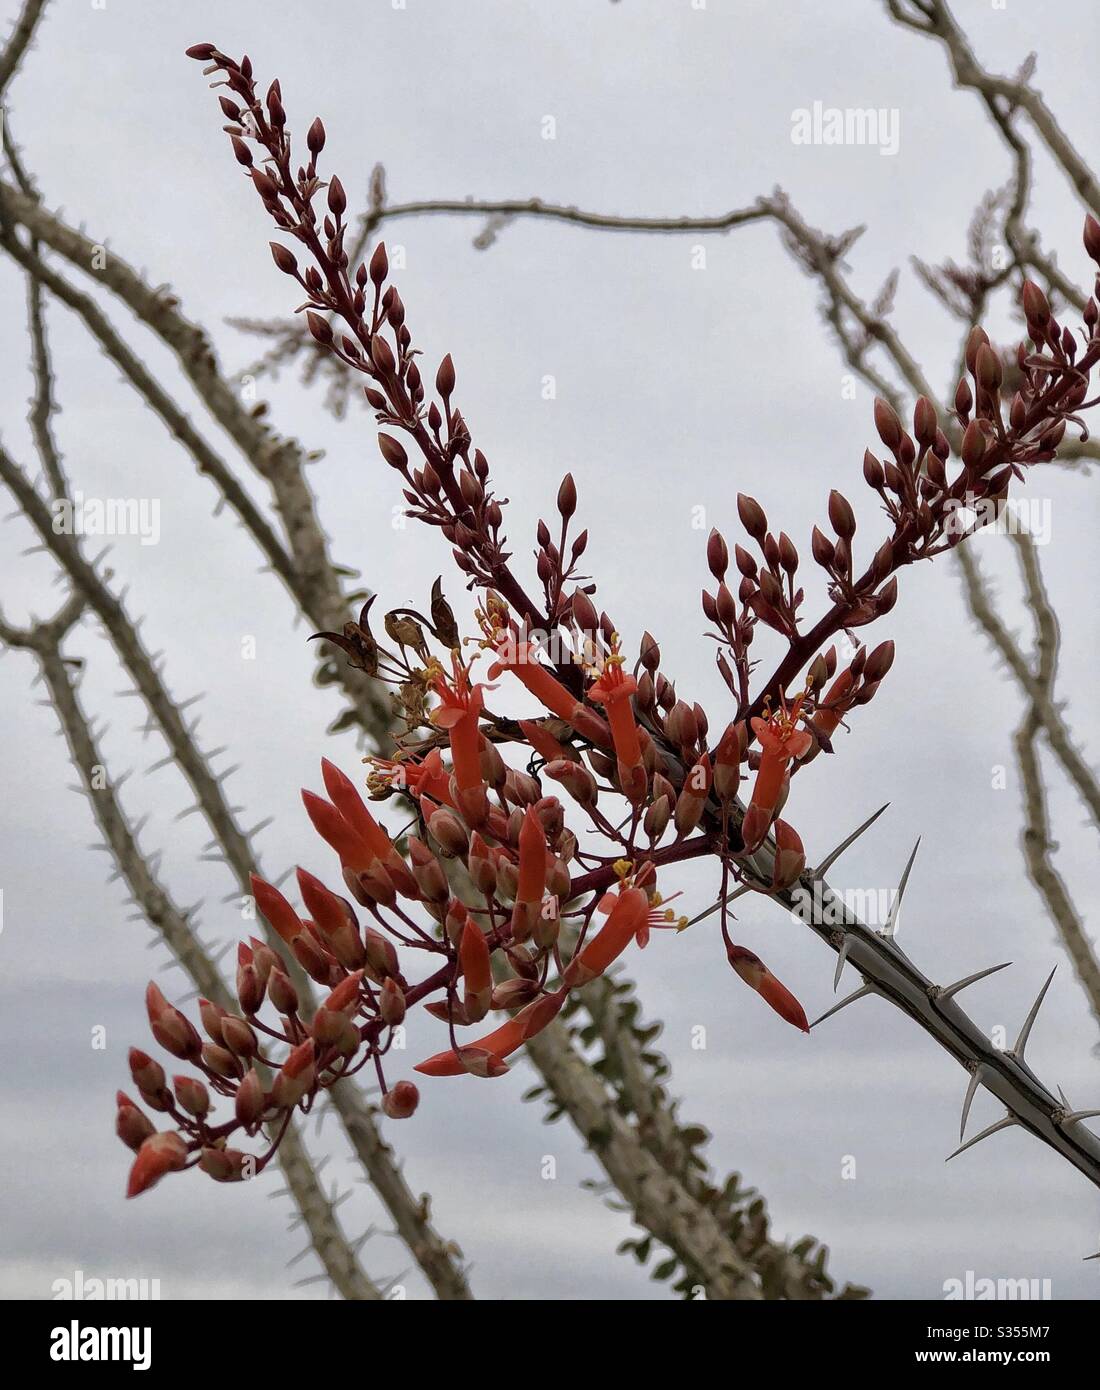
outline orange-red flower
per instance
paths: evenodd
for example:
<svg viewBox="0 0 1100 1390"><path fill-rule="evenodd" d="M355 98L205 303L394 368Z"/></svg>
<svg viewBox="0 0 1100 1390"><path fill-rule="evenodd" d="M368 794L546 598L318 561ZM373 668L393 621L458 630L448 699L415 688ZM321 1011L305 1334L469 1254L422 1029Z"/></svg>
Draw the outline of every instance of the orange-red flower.
<svg viewBox="0 0 1100 1390"><path fill-rule="evenodd" d="M488 641L498 658L489 671L490 679L494 679L500 672L506 670L514 673L524 686L550 711L570 723L578 705L576 697L539 662L534 644L517 638L516 634L507 629L492 629Z"/></svg>
<svg viewBox="0 0 1100 1390"><path fill-rule="evenodd" d="M385 786L407 791L411 795L418 798L424 796L440 804L455 807L448 776L439 749L432 749L423 759L387 759L375 757L370 760L374 771L368 780L373 789L383 790Z"/></svg>
<svg viewBox="0 0 1100 1390"><path fill-rule="evenodd" d="M466 1018L472 1022L482 1018L488 1010L491 998L493 985L489 947L484 933L477 923L468 918L463 929L459 947L459 962L464 982L464 1006Z"/></svg>
<svg viewBox="0 0 1100 1390"><path fill-rule="evenodd" d="M731 965L743 980L759 993L780 1016L803 1032L809 1032L809 1025L803 1008L795 997L768 969L756 954L737 945L730 945L726 950Z"/></svg>
<svg viewBox="0 0 1100 1390"><path fill-rule="evenodd" d="M481 771L479 717L484 705L482 684L470 682L468 669L456 651L452 656L452 672L450 678L436 662L429 681L441 702L430 714L431 723L448 732L455 782L459 792L460 811L475 824L481 824L488 810L487 794Z"/></svg>
<svg viewBox="0 0 1100 1390"><path fill-rule="evenodd" d="M624 659L618 650L617 641L613 641L611 654L605 659L600 677L587 689L587 698L604 706L610 728L618 765L619 782L624 794L633 801L640 801L645 795L647 781L642 760L640 737L634 716L631 698L637 689L637 681L623 670Z"/></svg>
<svg viewBox="0 0 1100 1390"><path fill-rule="evenodd" d="M804 756L813 745L812 737L806 730L797 728L804 696L800 696L789 710L784 704L777 712L751 720L751 726L761 745L761 759L750 802L742 826L742 837L747 851L755 850L763 842L773 819L789 766L795 760Z"/></svg>
<svg viewBox="0 0 1100 1390"><path fill-rule="evenodd" d="M638 935L646 930L649 923L650 904L647 894L640 887L623 888L616 896L606 895L600 904L600 909L608 912L608 920L571 960L563 975L563 982L570 988L585 984L602 974Z"/></svg>
<svg viewBox="0 0 1100 1390"><path fill-rule="evenodd" d="M392 843L385 831L372 816L352 782L343 772L327 759L323 758L321 766L325 787L333 804L347 823L363 842L374 856L384 861L391 857Z"/></svg>
<svg viewBox="0 0 1100 1390"><path fill-rule="evenodd" d="M567 991L563 990L554 994L542 996L526 1006L499 1028L457 1050L451 1049L434 1055L414 1067L415 1071L428 1076L454 1076L468 1072L484 1076L500 1075L507 1070L502 1061L549 1024L564 1004Z"/></svg>

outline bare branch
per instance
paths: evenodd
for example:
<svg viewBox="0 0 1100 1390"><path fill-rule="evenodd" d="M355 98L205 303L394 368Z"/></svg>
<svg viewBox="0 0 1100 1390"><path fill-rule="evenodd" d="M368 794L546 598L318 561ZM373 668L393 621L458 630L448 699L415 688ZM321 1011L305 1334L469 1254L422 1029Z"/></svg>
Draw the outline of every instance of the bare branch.
<svg viewBox="0 0 1100 1390"><path fill-rule="evenodd" d="M212 961L200 945L187 913L179 908L151 869L148 854L141 848L109 777L103 777L107 765L82 708L69 661L64 656L60 645L84 609L83 599L75 593L52 620L21 632L0 620L0 640L34 653L92 811L120 875L135 902L201 994L230 1011L234 1002ZM329 1279L345 1299L379 1301L383 1295L363 1270L342 1231L295 1125L291 1122L278 1150L278 1159L313 1246Z"/></svg>

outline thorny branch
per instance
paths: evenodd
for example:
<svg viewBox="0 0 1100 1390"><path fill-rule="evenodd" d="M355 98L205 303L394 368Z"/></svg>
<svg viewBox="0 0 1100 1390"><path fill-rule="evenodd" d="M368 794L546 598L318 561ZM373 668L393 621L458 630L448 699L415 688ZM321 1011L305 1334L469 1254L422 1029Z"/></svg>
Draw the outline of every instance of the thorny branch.
<svg viewBox="0 0 1100 1390"><path fill-rule="evenodd" d="M216 967L199 940L193 914L177 906L157 876L150 853L143 849L120 801L115 783L106 775L107 764L80 701L77 681L83 664L63 655L64 640L85 613L85 599L75 590L54 617L25 630L13 627L0 616L0 639L6 646L33 653L82 787L115 864L117 876L126 884L131 900L160 937L201 995L228 1010L232 999ZM363 1270L340 1225L294 1123L284 1130L277 1152L280 1165L312 1244L332 1284L346 1300L380 1300L382 1295Z"/></svg>

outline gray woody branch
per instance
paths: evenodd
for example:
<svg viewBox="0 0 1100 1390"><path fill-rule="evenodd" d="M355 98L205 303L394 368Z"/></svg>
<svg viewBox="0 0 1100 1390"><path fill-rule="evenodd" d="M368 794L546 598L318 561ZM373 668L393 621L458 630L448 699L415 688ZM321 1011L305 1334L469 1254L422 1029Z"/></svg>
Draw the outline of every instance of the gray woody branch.
<svg viewBox="0 0 1100 1390"><path fill-rule="evenodd" d="M10 647L33 652L82 784L105 843L133 901L202 995L230 1011L234 1003L217 969L200 942L189 914L177 906L152 869L150 855L141 848L110 779L102 779L105 762L79 699L73 663L62 654L64 639L85 610L84 598L75 592L52 619L21 631L0 618L0 640ZM278 1150L279 1163L303 1225L330 1281L346 1300L379 1300L384 1296L363 1270L336 1217L333 1203L325 1194L296 1124L289 1124Z"/></svg>

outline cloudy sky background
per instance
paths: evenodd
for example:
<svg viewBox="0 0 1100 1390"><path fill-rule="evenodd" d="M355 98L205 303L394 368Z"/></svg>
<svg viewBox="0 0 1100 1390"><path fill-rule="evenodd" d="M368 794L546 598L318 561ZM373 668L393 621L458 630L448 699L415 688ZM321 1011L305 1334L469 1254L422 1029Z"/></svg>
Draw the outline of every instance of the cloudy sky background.
<svg viewBox="0 0 1100 1390"><path fill-rule="evenodd" d="M391 199L532 196L610 212L716 214L783 184L809 222L832 231L869 223L852 259L855 287L867 295L900 263L896 324L941 391L956 350L956 329L917 284L906 258L961 257L972 207L1009 173L1006 155L972 95L953 92L943 52L891 26L879 6L661 1L445 4L331 1L323 11L284 3L56 3L8 99L13 131L48 203L181 295L184 311L212 331L226 369L243 367L257 352L224 318L285 314L294 298L267 255L268 223L225 145L216 99L182 49L202 39L251 56L263 83L278 74L294 130L322 113L329 133L325 164L360 198L375 160L386 164ZM727 718L697 600L707 574L697 508L734 540L736 491L752 492L808 556L809 531L835 484L856 503L866 557L883 529L859 481L862 449L874 439L867 391L844 398L841 363L815 311L817 296L766 225L708 239L604 235L546 223L511 224L487 253L472 249L473 218L395 222L385 236L406 251L398 285L427 363L454 353L460 406L493 466L520 564L567 468L576 476L600 596L631 644L649 627L682 694ZM865 1001L805 1039L777 1019L727 970L709 924L630 960L648 1017L661 1017L683 1115L711 1128L710 1161L763 1189L777 1233L827 1242L833 1273L889 1297L941 1297L945 1279L966 1276L1051 1278L1055 1298L1095 1295L1100 1206L1084 1177L1024 1133L1009 1131L949 1165L966 1075L886 1003ZM192 1174L124 1204L126 1155L113 1137L112 1093L127 1081L126 1048L147 1038L141 987L164 962L106 877L51 711L34 704L31 659L11 653L0 664L8 748L0 822L3 1195L0 1199L0 1295L38 1298L71 1273L160 1278L164 1297L286 1296L312 1263L283 1268L303 1240L285 1232L286 1203L266 1200L280 1179L224 1190ZM904 574L900 604L874 634L899 640L894 672L829 764L800 779L789 809L814 859L885 800L892 808L835 871L837 886L891 887L917 834L923 835L901 928L915 962L942 983L1003 959L1015 965L966 997L981 1025L1014 1033L1052 964L1061 964L1030 1044L1032 1065L1081 1107L1100 1104L1096 1025L1022 869L1011 743L1021 703L968 623L954 566L946 560ZM337 702L310 685L311 655L279 589L228 516L210 520L213 492L62 309L51 305L61 444L73 484L89 495L161 498L160 544L120 538L112 561L180 698L207 690L199 736L243 764L231 786L249 824L275 816L258 841L266 869L330 869L297 799L324 752L354 771L354 742L324 737ZM579 1184L600 1174L565 1121L549 1129L519 1097L533 1077L525 1063L503 1082L428 1082L416 1121L394 1129L414 1190L432 1191L437 1227L466 1250L481 1297L666 1297L616 1246L631 1228ZM337 425L291 374L266 387L276 427L327 453L311 474L335 553L392 605L421 604L448 557L435 536L392 526L393 476L378 461L366 412ZM1095 477L1051 471L1032 477L1028 494L1051 500L1054 533L1041 558L1063 631L1060 690L1082 746L1096 750ZM1037 48L1039 83L1083 151L1097 126L1094 8L1080 0L1056 6L961 4L957 12L986 63L1008 72ZM123 794L182 904L207 894L206 939L236 938L228 876L197 858L205 838L172 769L132 780ZM818 1014L832 1002L833 955L764 901L744 907L736 932ZM82 628L69 648L90 661L82 696L111 726L105 743L114 773L159 759L103 641ZM814 103L900 111L900 151L793 146L791 112ZM7 448L30 465L22 279L2 263L0 422ZM1077 801L1055 774L1049 788L1059 861L1086 921L1096 922L1095 844ZM29 532L15 521L0 530L6 617L49 613L59 598L47 557L21 558ZM1070 274L1085 279L1079 211L1059 174L1037 155L1035 222ZM113 302L108 309L224 450L164 350ZM1009 546L980 542L1013 627L1025 627ZM381 1280L409 1267L403 1246L381 1233L365 1246L366 1268ZM339 1214L352 1236L386 1216L360 1184ZM716 891L712 872L697 867L679 880L696 910ZM343 1183L352 1173L334 1126L317 1144ZM418 1017L409 1048L433 1051L439 1026ZM985 1095L976 1101L970 1132L998 1116ZM175 971L159 979L171 994L187 990ZM992 789L996 766L1009 765L1008 789ZM557 1157L556 1181L539 1176L546 1154Z"/></svg>

